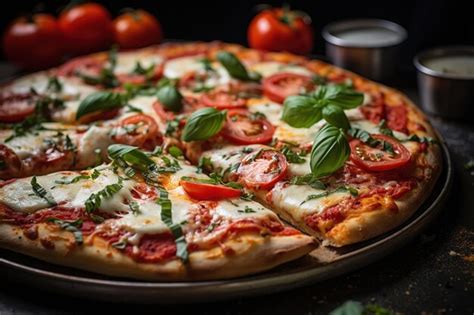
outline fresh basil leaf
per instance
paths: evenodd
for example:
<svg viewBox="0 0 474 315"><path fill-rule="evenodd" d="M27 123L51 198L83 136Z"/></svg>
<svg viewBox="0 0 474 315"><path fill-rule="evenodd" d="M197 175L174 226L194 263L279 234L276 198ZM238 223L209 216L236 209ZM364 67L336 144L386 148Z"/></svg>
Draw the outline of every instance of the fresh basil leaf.
<svg viewBox="0 0 474 315"><path fill-rule="evenodd" d="M213 167L212 161L210 157L206 157L204 156L199 159L199 160L196 173L201 174L199 173L203 173L203 170L211 170Z"/></svg>
<svg viewBox="0 0 474 315"><path fill-rule="evenodd" d="M121 159L121 160L125 161L131 165L142 171L145 171L149 169L150 165L155 165L154 161L150 159L150 157L136 147L127 145L119 144L113 144L108 147L108 154L112 160L117 160Z"/></svg>
<svg viewBox="0 0 474 315"><path fill-rule="evenodd" d="M364 99L364 95L351 89L346 86L342 85L327 85L326 88L325 99L327 100L328 104L332 104L340 107L343 109L350 109L355 108L362 104Z"/></svg>
<svg viewBox="0 0 474 315"><path fill-rule="evenodd" d="M259 81L262 76L255 72L248 72L246 68L236 56L232 53L224 51L220 51L217 55L218 60L232 77L240 80L247 81Z"/></svg>
<svg viewBox="0 0 474 315"><path fill-rule="evenodd" d="M124 98L121 94L113 92L107 91L100 91L89 95L81 101L77 110L76 119L78 119L87 114L94 112L116 108L122 107L124 104Z"/></svg>
<svg viewBox="0 0 474 315"><path fill-rule="evenodd" d="M322 116L321 108L315 105L314 100L312 97L300 95L295 96L291 96L285 99L283 106L282 117L280 118L291 126L297 128L308 128L316 123L321 120Z"/></svg>
<svg viewBox="0 0 474 315"><path fill-rule="evenodd" d="M350 154L350 147L343 131L340 129L329 124L327 124L317 133L312 147L310 165L312 172L317 178L331 174L343 166Z"/></svg>
<svg viewBox="0 0 474 315"><path fill-rule="evenodd" d="M329 315L364 315L364 306L359 302L349 300L329 313Z"/></svg>
<svg viewBox="0 0 474 315"><path fill-rule="evenodd" d="M223 125L226 115L226 111L220 111L216 109L211 107L207 107L196 111L188 118L185 126L183 132L182 139L187 142L192 141L205 140L213 136L218 133L221 129Z"/></svg>
<svg viewBox="0 0 474 315"><path fill-rule="evenodd" d="M341 107L331 104L326 105L328 106L323 107L322 111L322 115L325 120L332 125L339 128L346 130L350 128L350 124L348 119L344 112L344 111Z"/></svg>
<svg viewBox="0 0 474 315"><path fill-rule="evenodd" d="M183 157L183 153L181 149L179 147L175 146L172 146L168 148L168 153L175 158L178 158Z"/></svg>
<svg viewBox="0 0 474 315"><path fill-rule="evenodd" d="M380 145L380 141L377 140L372 137L367 131L357 128L351 128L348 130L348 134L354 138L356 138L360 140L366 144L372 147L376 147Z"/></svg>
<svg viewBox="0 0 474 315"><path fill-rule="evenodd" d="M174 112L178 112L182 110L183 105L182 101L183 97L179 91L174 85L170 84L164 86L159 89L156 95L161 104L169 110L173 111Z"/></svg>

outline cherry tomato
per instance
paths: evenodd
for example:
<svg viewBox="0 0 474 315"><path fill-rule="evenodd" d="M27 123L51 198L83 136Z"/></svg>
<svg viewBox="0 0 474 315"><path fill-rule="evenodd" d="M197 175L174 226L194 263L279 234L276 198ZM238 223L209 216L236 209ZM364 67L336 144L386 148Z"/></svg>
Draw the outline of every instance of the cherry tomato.
<svg viewBox="0 0 474 315"><path fill-rule="evenodd" d="M315 87L310 77L304 75L292 73L279 73L268 77L263 80L263 89L264 95L268 97L271 100L278 103L283 103L285 99L289 96L307 92L314 89Z"/></svg>
<svg viewBox="0 0 474 315"><path fill-rule="evenodd" d="M402 167L406 165L410 162L411 154L397 139L383 135L375 134L371 137L383 143L384 142L392 147L394 154L392 154L386 150L383 150L382 144L376 147L371 147L357 139L353 139L350 143L351 151L350 157L352 162L363 169L369 171L386 171Z"/></svg>
<svg viewBox="0 0 474 315"><path fill-rule="evenodd" d="M158 145L162 143L162 138L157 125L153 118L144 114L137 114L126 118L121 122L117 134L112 137L115 142L139 147L143 149L152 150Z"/></svg>
<svg viewBox="0 0 474 315"><path fill-rule="evenodd" d="M34 113L35 109L35 100L32 94L28 93L23 94L0 95L0 122L4 122L9 123L18 122L23 120L27 117Z"/></svg>
<svg viewBox="0 0 474 315"><path fill-rule="evenodd" d="M180 184L189 196L194 199L201 200L219 200L233 198L238 198L241 194L241 190L222 185L218 185L203 183L196 181L181 180Z"/></svg>
<svg viewBox="0 0 474 315"><path fill-rule="evenodd" d="M7 146L3 144L0 144L0 178L5 179L15 177L19 177L22 167L22 163L20 159L16 153L11 149Z"/></svg>
<svg viewBox="0 0 474 315"><path fill-rule="evenodd" d="M117 17L113 23L115 41L121 48L128 49L140 48L154 44L158 44L162 39L162 32L161 27L157 19L149 13L143 10L132 10L134 11L127 12Z"/></svg>
<svg viewBox="0 0 474 315"><path fill-rule="evenodd" d="M271 8L263 11L253 18L248 29L248 41L251 48L270 51L286 51L297 54L309 54L313 46L313 31L308 17L286 9L278 8Z"/></svg>
<svg viewBox="0 0 474 315"><path fill-rule="evenodd" d="M67 49L70 53L77 54L83 54L97 51L109 48L113 40L112 23L111 16L105 7L97 3L84 3L69 8L62 12L59 17L59 25L64 36Z"/></svg>
<svg viewBox="0 0 474 315"><path fill-rule="evenodd" d="M7 59L21 67L31 70L35 70L47 68L55 65L59 63L63 54L62 37L57 21L53 16L45 14L34 14L31 18L21 17L15 20L7 29L3 38L3 46Z"/></svg>
<svg viewBox="0 0 474 315"><path fill-rule="evenodd" d="M228 112L225 124L221 131L223 136L230 141L237 144L264 144L271 141L275 130L274 126L265 118L242 109L235 109Z"/></svg>
<svg viewBox="0 0 474 315"><path fill-rule="evenodd" d="M245 186L257 189L271 189L276 183L284 178L287 174L288 164L284 155L277 151L273 150L266 150L262 149L256 153L251 153L243 158L237 172Z"/></svg>
<svg viewBox="0 0 474 315"><path fill-rule="evenodd" d="M246 104L246 100L233 93L224 91L214 91L203 94L201 97L201 101L204 105L209 107L213 107L217 109L230 109L238 107L244 107Z"/></svg>

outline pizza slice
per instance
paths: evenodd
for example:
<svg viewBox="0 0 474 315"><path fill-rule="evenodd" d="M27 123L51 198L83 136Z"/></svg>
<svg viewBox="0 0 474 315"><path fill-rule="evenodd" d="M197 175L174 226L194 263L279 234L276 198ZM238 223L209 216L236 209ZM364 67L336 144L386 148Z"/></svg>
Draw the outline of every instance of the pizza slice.
<svg viewBox="0 0 474 315"><path fill-rule="evenodd" d="M316 246L313 239L290 227L284 225L272 211L242 195L240 190L217 183L186 162L175 152L172 156L156 151L152 154L147 154L133 147L120 145L109 147L112 163L81 172L59 172L43 176L18 179L2 183L0 190L0 246L54 263L114 276L151 280L198 280L237 277L265 270L305 255ZM183 181L196 185L182 186Z"/></svg>

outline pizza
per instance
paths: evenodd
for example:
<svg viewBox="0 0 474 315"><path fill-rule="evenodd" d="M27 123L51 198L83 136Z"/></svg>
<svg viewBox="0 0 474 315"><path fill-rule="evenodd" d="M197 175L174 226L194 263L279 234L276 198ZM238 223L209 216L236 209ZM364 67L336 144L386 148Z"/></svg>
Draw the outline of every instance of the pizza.
<svg viewBox="0 0 474 315"><path fill-rule="evenodd" d="M305 256L318 246L340 247L366 240L395 229L412 216L430 193L441 171L442 162L435 132L422 112L402 93L326 63L290 54L259 51L232 44L214 42L166 44L128 52L109 51L77 58L56 68L18 78L2 85L0 95L0 246L53 263L113 276L160 281L222 279L257 273Z"/></svg>

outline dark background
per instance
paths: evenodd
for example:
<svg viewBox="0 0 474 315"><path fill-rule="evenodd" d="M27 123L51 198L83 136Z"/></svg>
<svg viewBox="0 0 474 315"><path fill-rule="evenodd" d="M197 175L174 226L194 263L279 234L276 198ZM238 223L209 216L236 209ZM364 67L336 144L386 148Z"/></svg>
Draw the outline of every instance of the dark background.
<svg viewBox="0 0 474 315"><path fill-rule="evenodd" d="M469 1L437 0L390 1L378 0L374 1L360 0L355 1L316 0L286 1L293 9L306 11L312 18L314 31L316 35L314 53L319 54L324 54L324 42L320 35L323 27L328 23L339 19L354 18L379 18L391 20L402 25L407 29L409 36L403 52L403 68L410 68L413 55L420 50L434 46L457 44L474 44L474 23L472 19L472 11L469 7ZM115 17L125 7L143 8L154 14L161 22L166 38L171 39L196 40L218 40L246 44L246 33L248 24L257 11L255 7L263 2L277 6L281 6L285 1L227 1L187 1L177 0L155 1L130 1L119 0L115 1L97 1L104 4ZM34 7L38 5L38 1L8 1L8 8L4 6L0 14L0 29L4 30L7 24L17 16L32 11ZM42 1L45 12L58 13L69 1L53 1Z"/></svg>
<svg viewBox="0 0 474 315"><path fill-rule="evenodd" d="M474 173L466 170L463 165L474 158L474 125L430 116L435 127L444 137L449 147L454 164L455 180L452 193L443 212L430 228L409 244L378 262L346 275L299 289L266 296L197 305L154 306L109 304L67 297L40 291L15 283L15 275L12 271L0 270L0 314L42 314L87 313L105 311L112 314L124 312L130 314L146 312L152 314L192 314L196 313L215 314L325 314L350 298L365 303L377 303L403 314L474 314L474 208ZM391 20L405 27L409 35L400 62L406 71L394 86L403 90L418 104L418 100L412 64L412 58L418 51L435 46L459 44L474 44L474 30L473 11L469 8L468 1L442 0L392 1L365 1L308 0L304 1L288 1L294 9L304 10L312 17L314 30L316 36L314 54L324 54L324 43L320 35L322 28L331 21L349 18L379 18ZM259 1L181 1L177 0L157 1L119 1L104 3L115 17L123 7L143 8L154 14L161 22L166 38L189 40L218 40L246 44L246 32L248 23L256 13L254 9ZM8 9L5 4L0 13L0 31L19 14L31 11L36 6L36 1L8 0ZM68 1L45 1L45 10L50 13L56 13ZM272 5L282 5L280 1L272 1Z"/></svg>

